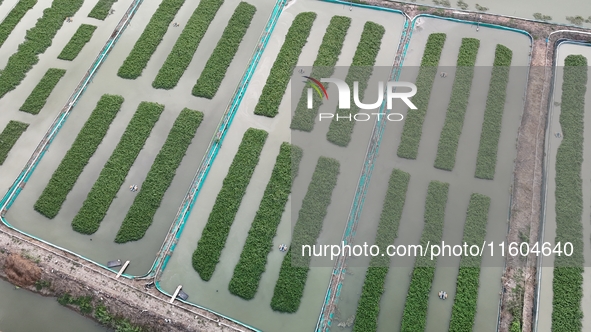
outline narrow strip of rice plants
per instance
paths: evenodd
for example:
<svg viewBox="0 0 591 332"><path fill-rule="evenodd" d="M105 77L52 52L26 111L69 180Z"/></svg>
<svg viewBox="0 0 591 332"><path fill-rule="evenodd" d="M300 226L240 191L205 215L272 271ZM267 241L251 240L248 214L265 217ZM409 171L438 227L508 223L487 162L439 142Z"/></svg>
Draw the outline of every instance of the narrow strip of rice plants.
<svg viewBox="0 0 591 332"><path fill-rule="evenodd" d="M474 67L480 44L479 39L469 38L463 38L457 61L456 72L449 103L444 124L439 141L437 155L434 164L435 168L451 171L455 165L456 154L459 140L463 127L464 119L468 104L474 72Z"/></svg>
<svg viewBox="0 0 591 332"><path fill-rule="evenodd" d="M305 255L302 251L302 246L315 244L321 232L324 219L327 213L327 209L331 202L332 193L336 185L340 169L340 165L337 160L325 157L320 157L303 201L294 230L291 245L283 260L271 302L271 307L274 311L293 313L297 311L300 305L308 275L311 257Z"/></svg>
<svg viewBox="0 0 591 332"><path fill-rule="evenodd" d="M67 196L74 186L85 167L98 148L121 107L124 101L123 97L115 95L103 95L88 119L78 134L74 142L54 172L49 182L36 202L34 206L35 210L48 218L53 218L57 215L66 199Z"/></svg>
<svg viewBox="0 0 591 332"><path fill-rule="evenodd" d="M359 82L359 100L363 100L369 79L373 72L373 66L380 49L383 36L385 32L385 28L378 24L371 22L366 22L350 68L345 81L349 87L353 87L353 82ZM350 142L355 122L355 120L348 118L357 114L358 110L357 106L352 102L350 109L337 109L336 114L330 124L327 139L334 144L341 146L347 146Z"/></svg>
<svg viewBox="0 0 591 332"><path fill-rule="evenodd" d="M20 137L28 128L29 124L24 123L17 121L10 121L4 129L0 134L0 165L2 165L6 159L10 151L16 143Z"/></svg>
<svg viewBox="0 0 591 332"><path fill-rule="evenodd" d="M384 286L387 274L389 270L390 258L388 255L372 257L366 274L361 296L357 307L353 329L354 332L368 332L377 331L381 297L384 291ZM387 192L384 201L376 236L375 244L380 248L380 252L386 252L387 247L393 243L397 236L397 232L406 198L406 194L410 178L410 174L396 169L394 169L390 177Z"/></svg>
<svg viewBox="0 0 591 332"><path fill-rule="evenodd" d="M433 33L428 38L416 81L417 93L412 99L413 104L417 107L417 110L409 110L405 117L401 140L397 152L398 157L409 159L416 159L422 134L422 129L424 121L429 104L431 92L445 42L446 38L446 34L442 33Z"/></svg>
<svg viewBox="0 0 591 332"><path fill-rule="evenodd" d="M136 112L130 121L118 144L103 168L96 182L95 182L81 208L72 222L72 226L75 231L84 234L92 234L97 231L109 208L117 193L123 184L128 173L144 145L152 130L164 109L164 105L149 102L140 103Z"/></svg>
<svg viewBox="0 0 591 332"><path fill-rule="evenodd" d="M21 111L33 114L35 115L39 113L46 103L49 96L62 77L65 75L66 70L62 69L51 68L47 70L47 71L20 108L18 109Z"/></svg>
<svg viewBox="0 0 591 332"><path fill-rule="evenodd" d="M277 115L280 104L286 91L287 86L291 77L291 73L295 65L310 34L312 26L318 14L311 12L305 12L297 15L289 29L284 42L271 70L257 104L255 107L254 114L273 118Z"/></svg>
<svg viewBox="0 0 591 332"><path fill-rule="evenodd" d="M205 66L192 91L194 96L211 99L215 96L238 49L242 40L250 25L256 11L256 7L245 2L241 2L237 7L233 15L230 19L217 45Z"/></svg>
<svg viewBox="0 0 591 332"><path fill-rule="evenodd" d="M409 288L406 299L401 325L401 332L416 332L425 330L429 298L436 265L437 259L431 260L429 254L425 256L417 256L415 263L415 267L413 271ZM428 243L440 243L442 237L445 212L448 195L449 184L436 181L432 181L429 185L426 199L424 219L425 221L420 243L422 248L426 248Z"/></svg>
<svg viewBox="0 0 591 332"><path fill-rule="evenodd" d="M0 47L2 46L8 37L12 32L16 26L25 15L37 2L37 0L20 0L15 6L8 14L0 24Z"/></svg>
<svg viewBox="0 0 591 332"><path fill-rule="evenodd" d="M311 72L308 76L318 79L331 77L334 72L334 68L342 50L346 35L351 23L351 18L340 16L333 16L325 33ZM292 120L290 128L302 131L311 132L314 126L317 113L319 108L324 100L316 94L313 94L313 102L312 109L307 109L307 89L304 89L295 110L294 116Z"/></svg>
<svg viewBox="0 0 591 332"><path fill-rule="evenodd" d="M186 108L181 111L168 135L167 139L157 156L124 220L114 242L123 243L131 241L136 241L142 238L153 221L155 214L161 203L165 193L169 187L184 156L195 135L196 132L203 119L203 113Z"/></svg>
<svg viewBox="0 0 591 332"><path fill-rule="evenodd" d="M258 164L260 155L268 135L267 131L250 128L246 132L225 178L207 222L192 258L192 265L203 280L209 281L214 272L224 247L231 227L255 168Z"/></svg>
<svg viewBox="0 0 591 332"><path fill-rule="evenodd" d="M460 260L460 266L457 279L456 293L453 306L449 329L450 332L457 332L472 331L476 313L479 287L480 270L480 266L482 259L480 256L462 256ZM466 221L464 228L463 241L470 246L475 245L479 246L484 242L486 234L486 228L490 203L490 198L484 195L474 193L471 197L467 212Z"/></svg>
<svg viewBox="0 0 591 332"><path fill-rule="evenodd" d="M223 0L202 0L193 13L158 73L152 84L153 88L166 89L171 89L176 86L189 65L202 39L220 7L223 3Z"/></svg>
<svg viewBox="0 0 591 332"><path fill-rule="evenodd" d="M581 55L568 55L565 60L559 121L562 129L563 138L556 155L555 196L556 224L556 231L555 244L572 243L572 256L555 254L553 285L553 291L552 332L581 331L583 314L581 303L583 295L584 249L582 218L583 206L582 178L581 178L583 155L585 98L588 66L587 59Z"/></svg>
<svg viewBox="0 0 591 332"><path fill-rule="evenodd" d="M479 178L492 180L495 174L499 139L501 132L502 120L504 109L511 62L512 60L512 51L508 48L500 44L496 46L495 56L487 99L477 159L475 177Z"/></svg>
<svg viewBox="0 0 591 332"><path fill-rule="evenodd" d="M83 0L54 0L51 7L44 10L43 15L37 22L35 26L27 31L24 42L19 45L18 51L9 58L7 64L0 74L0 98L16 88L22 81L28 72L39 60L38 55L44 53L51 44L54 37L57 32L62 26L66 18L73 16L79 10L83 3Z"/></svg>
<svg viewBox="0 0 591 332"><path fill-rule="evenodd" d="M93 8L89 14L88 17L93 18L100 20L105 20L107 16L108 16L113 4L119 0L99 0L95 6Z"/></svg>
<svg viewBox="0 0 591 332"><path fill-rule="evenodd" d="M59 55L58 54L58 59L70 61L74 60L78 55L82 49L91 39L93 34L97 27L92 25L82 24L75 33Z"/></svg>
<svg viewBox="0 0 591 332"><path fill-rule="evenodd" d="M260 279L265 270L268 255L273 247L273 240L282 217L295 177L297 176L302 155L302 148L284 142L281 146L272 174L267 186L256 215L253 221L238 263L235 267L229 286L229 291L233 294L248 300L254 298L259 286Z"/></svg>
<svg viewBox="0 0 591 332"><path fill-rule="evenodd" d="M163 0L145 28L142 34L139 38L128 56L124 61L118 72L118 76L127 79L136 79L141 75L151 57L161 42L171 23L177 13L186 0Z"/></svg>

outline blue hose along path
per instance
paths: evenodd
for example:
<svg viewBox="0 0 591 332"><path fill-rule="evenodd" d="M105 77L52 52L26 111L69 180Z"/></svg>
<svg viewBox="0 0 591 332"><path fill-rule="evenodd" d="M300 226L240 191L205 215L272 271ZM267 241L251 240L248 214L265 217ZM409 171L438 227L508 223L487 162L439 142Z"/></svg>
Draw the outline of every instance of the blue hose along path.
<svg viewBox="0 0 591 332"><path fill-rule="evenodd" d="M122 33L128 25L143 0L135 0L130 6L120 21L110 37L90 68L80 82L50 127L25 166L21 172L0 202L0 221L9 228L19 233L48 245L59 250L63 251L96 265L116 273L117 271L110 269L103 265L67 249L63 248L22 231L12 226L4 217L7 211L23 189L52 142L65 122L70 113L102 64ZM128 278L131 276L123 275Z"/></svg>
<svg viewBox="0 0 591 332"><path fill-rule="evenodd" d="M343 235L342 241L346 244L352 243L355 232L361 213L375 162L385 127L386 121L382 118L378 117L375 123L369 143L364 164L362 168L358 185L354 198L346 228ZM316 327L315 332L321 332L328 331L331 326L346 270L346 257L340 256L336 263L330 280L325 298ZM407 51L414 26L414 21L410 22L405 14L405 21L398 48L391 73L390 80L397 81L400 77L403 61ZM382 10L404 15L401 11L384 8L380 8L366 5L352 4L355 6L366 8ZM337 0L322 0L329 2L343 4L350 4L345 2ZM386 97L380 108L380 112L384 112L386 103ZM385 110L388 114L390 110Z"/></svg>

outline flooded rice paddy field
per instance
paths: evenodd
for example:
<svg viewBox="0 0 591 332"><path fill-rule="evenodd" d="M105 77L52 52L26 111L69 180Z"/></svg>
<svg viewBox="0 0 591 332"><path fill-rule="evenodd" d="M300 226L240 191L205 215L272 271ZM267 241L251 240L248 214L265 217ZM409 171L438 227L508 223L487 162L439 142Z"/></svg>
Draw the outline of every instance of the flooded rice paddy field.
<svg viewBox="0 0 591 332"><path fill-rule="evenodd" d="M313 132L295 134L289 130L292 113L290 109L299 99L303 86L297 79L291 82L299 87L288 86L279 110L279 115L274 118L255 116L253 111L275 59L295 16L301 12L312 11L317 13L310 36L297 63L298 68L309 68L314 62L325 31L333 14L351 17L352 21L337 66L346 66L351 63L365 23L369 20L384 26L386 31L376 61L377 65L387 67L388 71L374 73L372 80L387 80L396 52L404 22L402 15L356 8L352 13L347 7L321 2L300 0L287 7L282 14L252 79L248 89L213 167L206 180L175 250L161 278L160 285L165 291L172 293L178 285L183 285L183 290L190 296L189 301L221 313L264 331L310 331L315 327L332 270L332 264L313 259L310 271L299 310L293 314L284 314L272 311L270 304L284 254L277 249L280 244L289 244L295 219L320 156L332 157L340 161L340 172L318 242L324 244L339 243L345 227L371 132L374 122L360 122L356 124L351 143L345 148L335 146L325 139L330 121L317 121ZM229 293L228 286L273 168L280 144L286 141L300 146L304 151L298 174L276 235L258 291L252 300L246 301ZM191 256L197 245L219 190L245 131L251 127L266 130L269 134L259 161L230 231L229 236L213 276L209 282L202 281L191 265ZM336 98L323 104L318 111L334 113L336 106ZM336 95L329 85L329 94Z"/></svg>
<svg viewBox="0 0 591 332"><path fill-rule="evenodd" d="M82 331L89 332L110 331L95 322L78 314L77 312L62 306L53 298L35 294L23 289L16 289L15 286L3 280L0 280L0 293L2 296L0 303L0 331L36 331L59 332L77 332Z"/></svg>
<svg viewBox="0 0 591 332"><path fill-rule="evenodd" d="M563 68L566 56L579 54L586 57L591 64L591 47L578 44L564 43L558 47L556 57L556 70L553 84L554 88L550 105L549 126L546 144L547 161L545 214L545 220L543 238L544 242L554 243L556 235L555 179L556 173L556 156L557 150L563 138L554 135L562 132L559 120L561 109L560 105L562 96ZM591 69L588 73L587 90L585 95L584 138L583 162L581 175L583 186L583 208L582 217L585 264L585 269L583 277L583 294L582 307L585 314L583 318L583 331L591 329L591 318L585 308L591 308L591 256L591 175L588 171L591 167L591 150L589 146L591 139L591 88ZM539 301L540 305L538 331L551 331L552 322L553 282L553 276L554 256L543 257Z"/></svg>
<svg viewBox="0 0 591 332"><path fill-rule="evenodd" d="M423 226L425 203L429 182L435 180L449 183L450 187L444 222L443 241L452 245L461 243L468 204L472 193L484 194L492 199L487 228L486 241L502 242L506 236L513 163L516 154L515 143L523 109L523 99L529 61L530 43L528 36L496 29L480 28L478 32L474 27L438 19L421 19L415 26L404 62L400 80L414 82L428 36L434 32L442 32L448 35L442 52L439 71L448 73L447 77L436 76L425 121L417 159L413 160L399 158L396 153L404 124L400 122L387 122L354 243L359 244L373 244L390 175L393 169L400 169L410 174L410 183L395 245L407 245L419 243ZM497 165L494 181L474 178L476 159L496 44L501 44L513 50L513 59L499 145ZM453 171L438 170L433 167L450 97L457 58L462 38L467 37L480 39L480 45L468 104ZM381 302L379 322L379 331L399 331L414 261L413 257L396 257L391 260L391 265ZM426 331L447 331L449 326L459 264L459 258L439 258L432 286L427 319ZM492 331L496 328L503 259L499 257L483 258L477 312L474 331ZM345 321L354 314L360 296L369 259L364 257L349 259L347 272L338 306L340 321ZM438 290L445 290L449 295L448 301L441 301L437 296ZM392 112L406 113L406 108L400 107Z"/></svg>
<svg viewBox="0 0 591 332"><path fill-rule="evenodd" d="M16 228L103 264L110 260L118 259L131 261L127 274L142 275L149 270L183 198L200 164L208 145L257 44L273 6L268 1L252 0L257 11L219 90L212 100L192 96L191 91L238 3L226 2L221 6L200 44L191 63L175 88L171 90L155 90L151 84L198 3L189 1L185 3L174 20L180 27L170 27L140 77L134 81L117 77L117 72L157 8L160 2L144 2L81 98L18 198L6 215L6 219ZM132 1L120 1L115 4L116 15L110 16L103 22L86 17L96 1L86 2L70 23L66 23L58 33L53 44L40 58L39 64L34 67L20 86L0 100L6 118L24 121L32 125L18 142L2 170L2 187L6 189L17 176L49 126L88 69ZM128 190L131 183L141 185L177 116L184 107L204 112L204 118L154 218L153 223L142 240L119 245L113 243L120 225L136 195ZM90 236L80 234L72 230L71 222L121 137L129 121L142 101L155 102L165 105L164 110L129 172L98 231ZM126 99L102 142L84 170L57 216L50 220L33 210L33 206L99 100L103 94L120 94ZM49 67L67 68L66 75L57 86L46 105L36 117L17 110L40 78ZM72 63L55 58L82 21L99 26L90 43ZM26 28L34 25L35 16Z"/></svg>

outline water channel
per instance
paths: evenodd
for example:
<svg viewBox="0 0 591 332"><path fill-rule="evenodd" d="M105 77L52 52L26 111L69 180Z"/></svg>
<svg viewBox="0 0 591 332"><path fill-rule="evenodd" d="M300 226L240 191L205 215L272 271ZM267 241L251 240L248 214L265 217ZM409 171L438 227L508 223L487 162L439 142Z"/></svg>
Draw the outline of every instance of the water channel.
<svg viewBox="0 0 591 332"><path fill-rule="evenodd" d="M86 318L67 308L60 305L55 298L45 297L30 292L26 290L20 289L5 281L0 279L0 331L7 332L28 332L33 331L58 332L77 332L82 331L89 332L110 331L92 320Z"/></svg>

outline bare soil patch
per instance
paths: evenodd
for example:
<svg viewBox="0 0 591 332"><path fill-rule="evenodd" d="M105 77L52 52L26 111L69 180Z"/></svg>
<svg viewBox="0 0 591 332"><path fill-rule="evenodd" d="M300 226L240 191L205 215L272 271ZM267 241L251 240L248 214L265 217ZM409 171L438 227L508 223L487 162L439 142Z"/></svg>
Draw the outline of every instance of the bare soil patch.
<svg viewBox="0 0 591 332"><path fill-rule="evenodd" d="M20 255L12 253L6 258L3 268L7 278L10 282L21 287L28 287L33 285L41 278L41 269L36 264Z"/></svg>

